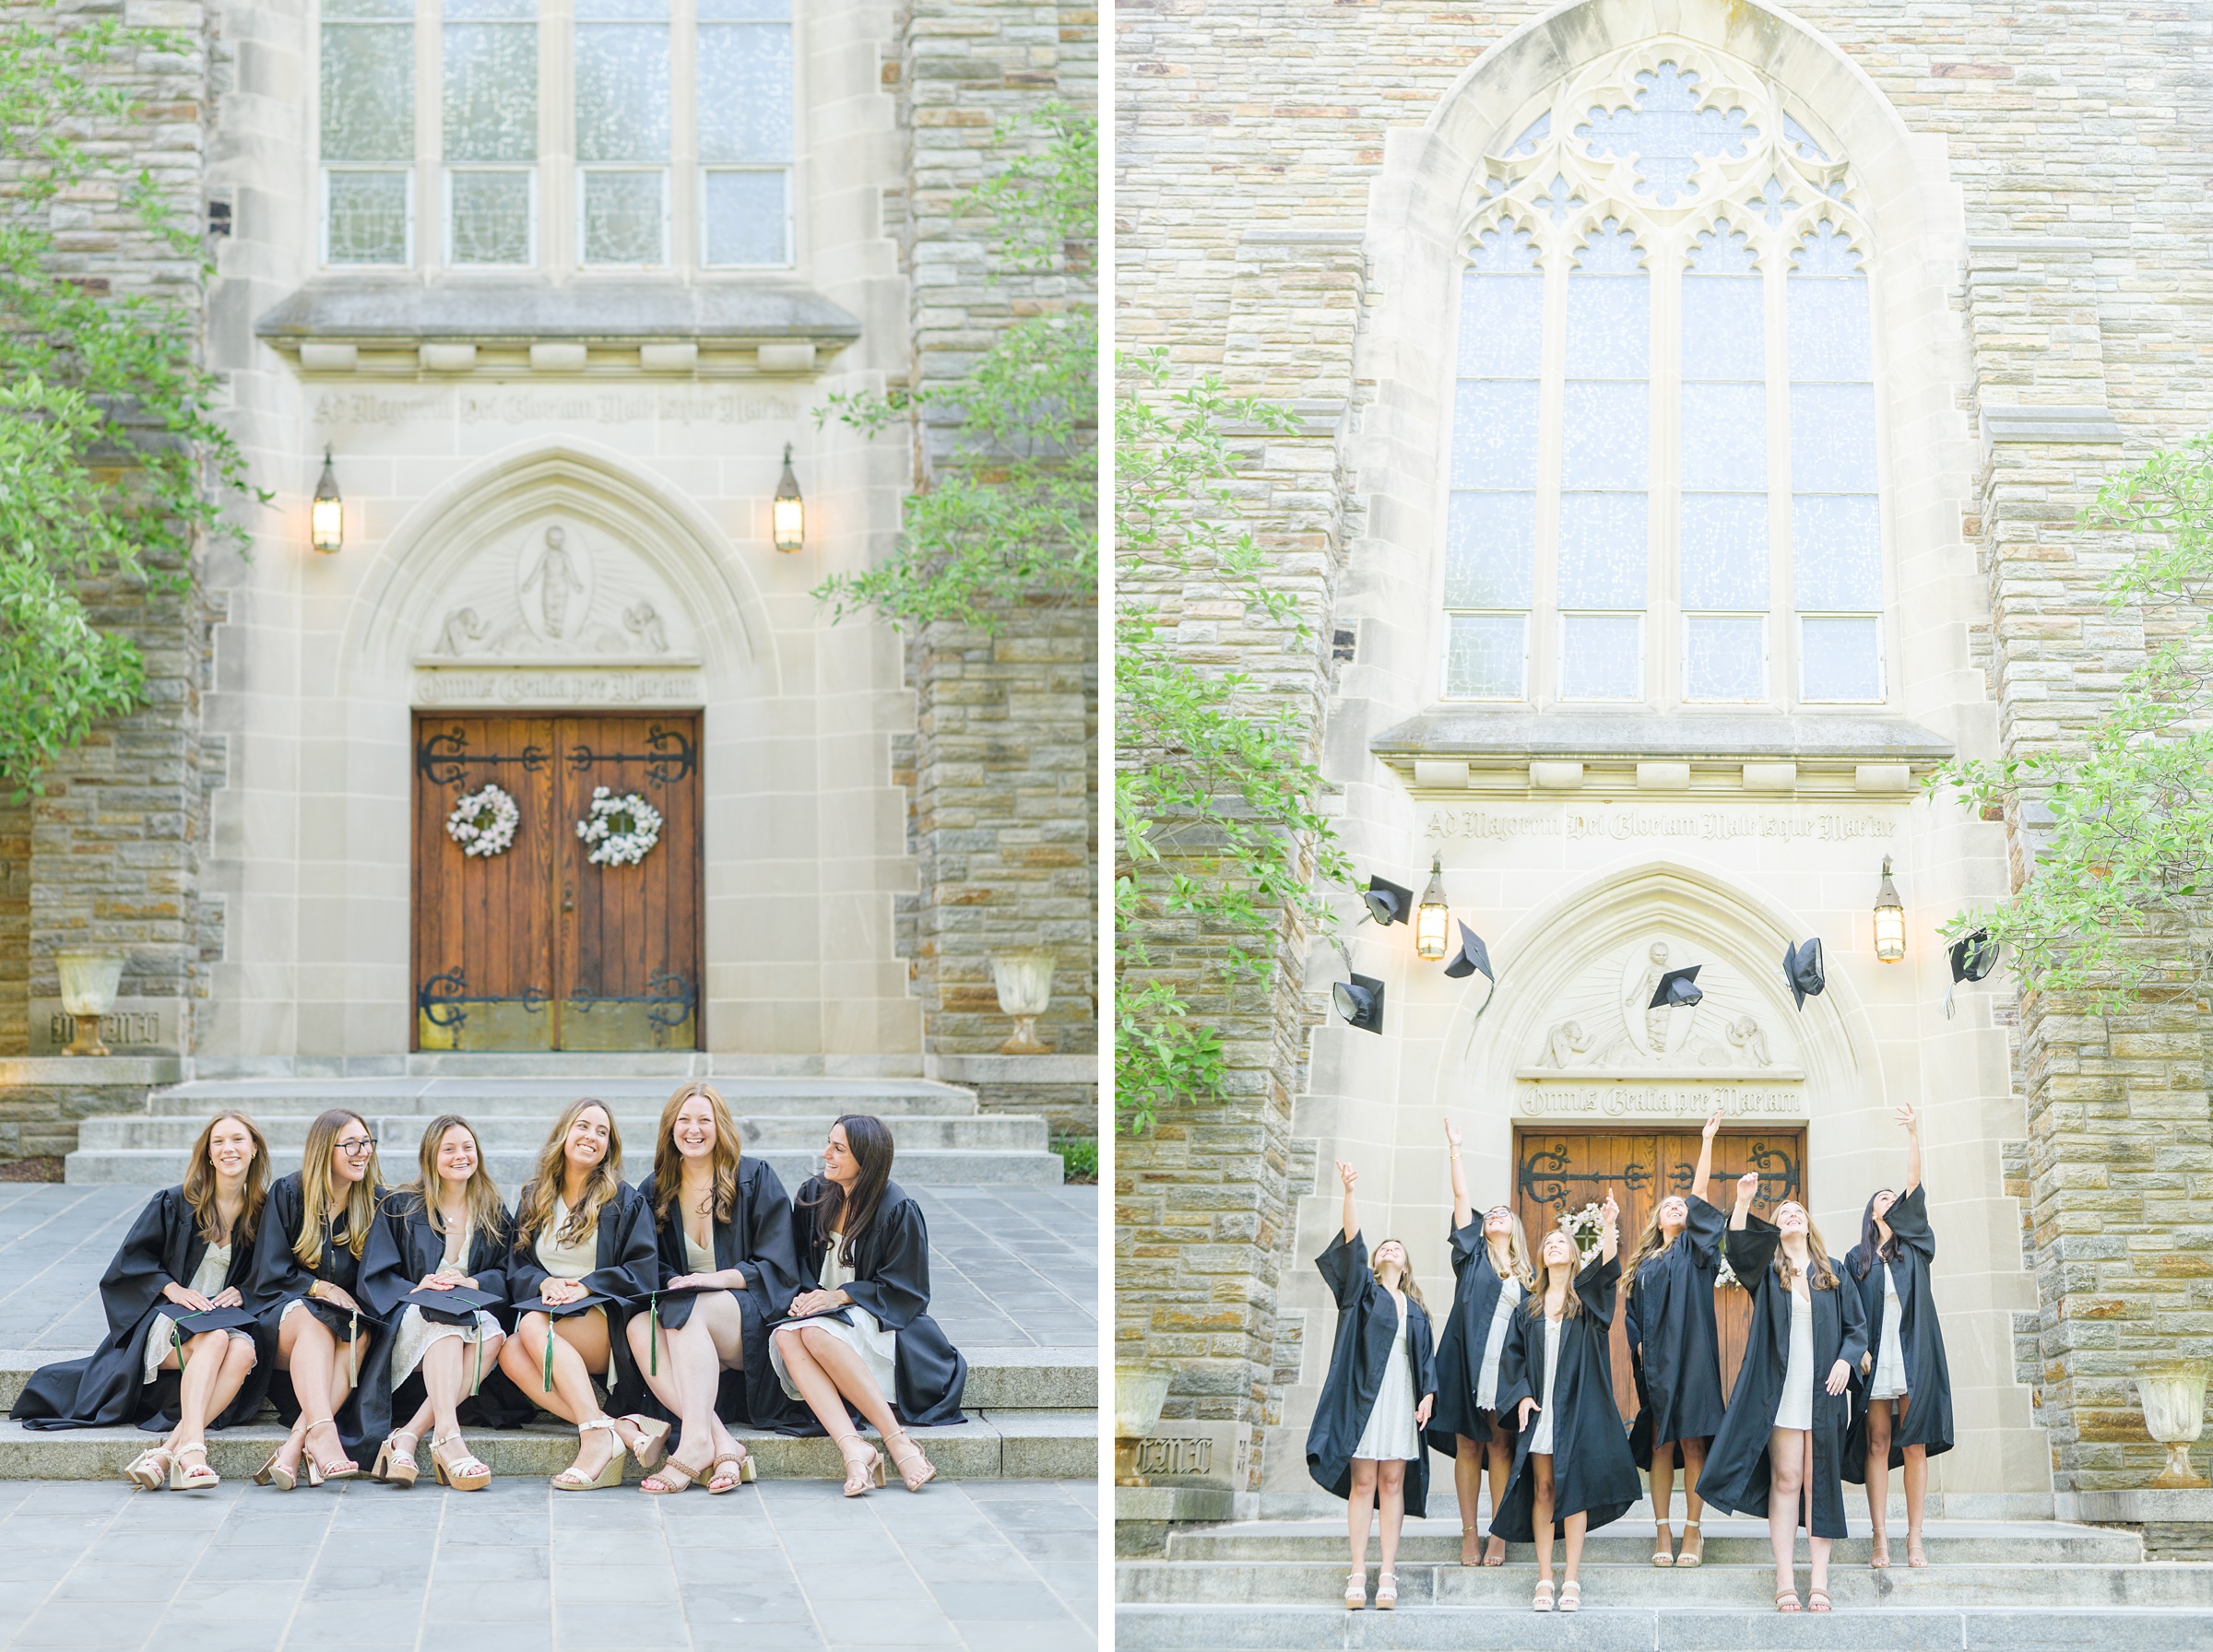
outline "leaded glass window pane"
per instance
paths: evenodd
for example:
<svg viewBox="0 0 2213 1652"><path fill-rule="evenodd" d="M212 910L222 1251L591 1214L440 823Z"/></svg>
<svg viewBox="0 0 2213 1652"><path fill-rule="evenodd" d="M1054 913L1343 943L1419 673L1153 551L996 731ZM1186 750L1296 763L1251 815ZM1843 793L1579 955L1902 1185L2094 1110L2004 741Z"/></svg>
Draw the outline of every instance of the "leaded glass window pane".
<svg viewBox="0 0 2213 1652"><path fill-rule="evenodd" d="M575 0L574 15L579 21L665 21L669 16L669 0Z"/></svg>
<svg viewBox="0 0 2213 1652"><path fill-rule="evenodd" d="M1682 500L1681 536L1682 603L1686 609L1765 610L1769 599L1769 565L1767 494L1763 491L1756 494L1686 494Z"/></svg>
<svg viewBox="0 0 2213 1652"><path fill-rule="evenodd" d="M696 16L702 22L729 20L786 20L791 17L791 0L697 0Z"/></svg>
<svg viewBox="0 0 2213 1652"><path fill-rule="evenodd" d="M1445 692L1455 698L1520 699L1524 695L1527 619L1521 615L1455 615L1450 621Z"/></svg>
<svg viewBox="0 0 2213 1652"><path fill-rule="evenodd" d="M712 266L785 266L790 262L789 240L788 172L780 170L751 171L709 171L704 183L704 262Z"/></svg>
<svg viewBox="0 0 2213 1652"><path fill-rule="evenodd" d="M448 164L533 162L538 153L538 106L537 30L531 23L447 23L443 30L444 72L443 101L444 157Z"/></svg>
<svg viewBox="0 0 2213 1652"><path fill-rule="evenodd" d="M1578 272L1568 281L1566 372L1569 379L1642 379L1648 372L1650 310L1647 280L1642 277L1588 277Z"/></svg>
<svg viewBox="0 0 2213 1652"><path fill-rule="evenodd" d="M1647 603L1647 498L1641 493L1563 493L1560 498L1558 604L1563 608L1642 608Z"/></svg>
<svg viewBox="0 0 2213 1652"><path fill-rule="evenodd" d="M334 171L326 173L326 262L333 266L403 266L408 262L408 174L401 171L362 172Z"/></svg>
<svg viewBox="0 0 2213 1652"><path fill-rule="evenodd" d="M700 158L708 162L787 161L794 144L790 25L779 22L703 25L697 30L697 112Z"/></svg>
<svg viewBox="0 0 2213 1652"><path fill-rule="evenodd" d="M1703 702L1753 702L1767 699L1765 645L1766 618L1691 616L1685 620L1685 698Z"/></svg>
<svg viewBox="0 0 2213 1652"><path fill-rule="evenodd" d="M1874 702L1883 698L1879 645L1879 621L1875 618L1808 617L1801 619L1804 699L1817 702Z"/></svg>
<svg viewBox="0 0 2213 1652"><path fill-rule="evenodd" d="M371 162L411 164L415 153L413 30L409 23L331 23L323 26L320 68L321 159L325 165Z"/></svg>
<svg viewBox="0 0 2213 1652"><path fill-rule="evenodd" d="M1766 387L1757 384L1685 384L1681 386L1681 480L1686 489L1764 491L1767 482Z"/></svg>
<svg viewBox="0 0 2213 1652"><path fill-rule="evenodd" d="M1866 282L1863 279L1819 279L1794 277L1787 281L1789 360L1793 381L1866 381L1870 375L1870 322Z"/></svg>
<svg viewBox="0 0 2213 1652"><path fill-rule="evenodd" d="M1585 382L1567 384L1565 395L1561 485L1565 489L1644 489L1647 479L1650 446L1648 386L1642 382Z"/></svg>
<svg viewBox="0 0 2213 1652"><path fill-rule="evenodd" d="M1454 493L1450 499L1448 525L1444 604L1449 608L1527 608L1533 596L1534 492Z"/></svg>
<svg viewBox="0 0 2213 1652"><path fill-rule="evenodd" d="M1636 193L1664 207L1695 192L1692 182L1700 159L1710 156L1743 157L1746 138L1759 136L1741 109L1701 109L1697 73L1681 70L1675 63L1663 63L1655 69L1638 73L1633 105L1612 110L1593 107L1575 134L1594 156L1635 156L1638 180Z"/></svg>
<svg viewBox="0 0 2213 1652"><path fill-rule="evenodd" d="M1537 378L1540 369L1543 340L1544 279L1540 275L1520 276L1488 275L1472 271L1462 277L1458 372L1462 378Z"/></svg>
<svg viewBox="0 0 2213 1652"><path fill-rule="evenodd" d="M1793 383L1790 417L1793 490L1803 492L1873 492L1876 487L1872 384L1799 384Z"/></svg>
<svg viewBox="0 0 2213 1652"><path fill-rule="evenodd" d="M666 161L669 152L670 124L668 30L666 25L579 23L575 30L574 85L577 157L582 163ZM629 0L589 0L594 6L612 6Z"/></svg>
<svg viewBox="0 0 2213 1652"><path fill-rule="evenodd" d="M582 173L584 259L587 264L655 265L663 260L664 208L663 174L658 171L593 171Z"/></svg>
<svg viewBox="0 0 2213 1652"><path fill-rule="evenodd" d="M1641 654L1642 620L1639 615L1570 616L1564 617L1561 626L1560 694L1566 700L1639 700L1644 693Z"/></svg>
<svg viewBox="0 0 2213 1652"><path fill-rule="evenodd" d="M1804 609L1877 610L1882 605L1879 506L1874 495L1798 495L1793 501L1793 577L1797 608Z"/></svg>
<svg viewBox="0 0 2213 1652"><path fill-rule="evenodd" d="M1464 381L1457 384L1451 485L1456 488L1518 489L1533 485L1537 442L1538 387L1533 382Z"/></svg>
<svg viewBox="0 0 2213 1652"><path fill-rule="evenodd" d="M1765 379L1763 285L1757 278L1686 276L1682 280L1682 361L1685 379L1758 381Z"/></svg>
<svg viewBox="0 0 2213 1652"><path fill-rule="evenodd" d="M531 172L521 171L456 171L447 174L451 206L450 258L456 266L519 266L532 262Z"/></svg>
<svg viewBox="0 0 2213 1652"><path fill-rule="evenodd" d="M412 22L415 13L414 0L325 0L321 14L325 21L381 19Z"/></svg>
<svg viewBox="0 0 2213 1652"><path fill-rule="evenodd" d="M534 21L537 14L537 0L444 0L443 16L448 21Z"/></svg>

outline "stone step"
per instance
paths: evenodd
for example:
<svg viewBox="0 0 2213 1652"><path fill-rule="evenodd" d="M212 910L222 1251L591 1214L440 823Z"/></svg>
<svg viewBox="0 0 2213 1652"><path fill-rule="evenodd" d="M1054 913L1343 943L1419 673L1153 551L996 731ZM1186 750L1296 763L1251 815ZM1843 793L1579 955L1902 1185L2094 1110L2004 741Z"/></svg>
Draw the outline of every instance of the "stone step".
<svg viewBox="0 0 2213 1652"><path fill-rule="evenodd" d="M1010 1149L910 1150L899 1149L894 1174L902 1179L930 1186L1060 1186L1066 1177L1063 1161L1057 1152ZM172 1185L183 1177L187 1149L81 1149L65 1156L64 1179L70 1185ZM506 1197L514 1198L535 1167L536 1148L526 1151L491 1150L486 1153L486 1165ZM756 1155L771 1165L787 1187L795 1187L819 1169L819 1147L801 1150L763 1150ZM386 1167L387 1174L412 1174L412 1152L405 1148ZM633 1180L647 1173L650 1158L626 1153L626 1171Z"/></svg>
<svg viewBox="0 0 2213 1652"><path fill-rule="evenodd" d="M891 1125L899 1156L917 1150L1043 1150L1049 1137L1043 1118L1008 1115L966 1114L956 1115L903 1115ZM105 1116L88 1118L79 1127L80 1151L149 1150L187 1151L206 1125L205 1114L192 1116ZM819 1150L836 1115L827 1113L811 1115L733 1115L745 1152ZM533 1152L541 1147L558 1114L550 1109L536 1114L467 1114L485 1151ZM362 1109L364 1118L377 1137L387 1174L397 1174L403 1162L409 1167L428 1122L439 1115ZM658 1127L659 1110L636 1111L617 1103L610 1109L629 1158L646 1158ZM314 1115L254 1115L275 1154L299 1154Z"/></svg>
<svg viewBox="0 0 2213 1652"><path fill-rule="evenodd" d="M548 1118L578 1096L593 1095L608 1102L624 1115L657 1120L675 1084L667 1077L506 1074L487 1076L308 1080L299 1078L191 1081L154 1090L146 1107L150 1115L203 1120L219 1105L235 1105L261 1122L293 1115L308 1118L333 1105L389 1115L434 1116L441 1113ZM825 1116L861 1112L889 1118L906 1115L952 1116L977 1112L976 1095L965 1088L927 1080L748 1078L712 1080L735 1115Z"/></svg>
<svg viewBox="0 0 2213 1652"><path fill-rule="evenodd" d="M1092 1347L981 1346L963 1350L970 1363L964 1398L966 1406L1005 1417L1023 1412L1057 1413L1095 1410L1098 1394L1096 1354ZM14 1405L31 1372L45 1363L75 1357L85 1350L51 1351L0 1350L0 1413Z"/></svg>

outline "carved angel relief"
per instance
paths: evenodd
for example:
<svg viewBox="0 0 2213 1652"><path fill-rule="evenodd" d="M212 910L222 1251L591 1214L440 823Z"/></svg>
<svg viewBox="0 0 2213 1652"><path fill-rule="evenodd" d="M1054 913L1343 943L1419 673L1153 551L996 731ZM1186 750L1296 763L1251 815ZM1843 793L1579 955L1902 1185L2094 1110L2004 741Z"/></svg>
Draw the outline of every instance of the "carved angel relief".
<svg viewBox="0 0 2213 1652"><path fill-rule="evenodd" d="M570 525L553 522L494 543L465 568L450 587L456 602L440 616L435 643L421 655L423 661L526 662L672 659L687 650L671 643L671 604L666 588L628 549Z"/></svg>
<svg viewBox="0 0 2213 1652"><path fill-rule="evenodd" d="M1770 1032L1764 1018L1769 1008L1751 985L1731 969L1681 941L1651 938L1594 963L1557 1001L1524 1068L1530 1075L1587 1072L1622 1078L1713 1078L1733 1072L1794 1077L1795 1052L1784 1029ZM1695 962L1705 965L1697 980L1705 996L1698 1005L1650 1008L1663 974Z"/></svg>

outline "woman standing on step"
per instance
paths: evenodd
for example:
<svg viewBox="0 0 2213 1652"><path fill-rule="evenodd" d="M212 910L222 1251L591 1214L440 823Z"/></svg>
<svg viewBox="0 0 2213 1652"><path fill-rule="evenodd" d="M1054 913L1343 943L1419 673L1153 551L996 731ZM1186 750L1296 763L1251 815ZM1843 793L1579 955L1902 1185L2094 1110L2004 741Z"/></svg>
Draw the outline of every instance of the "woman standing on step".
<svg viewBox="0 0 2213 1652"><path fill-rule="evenodd" d="M621 1484L626 1447L649 1470L660 1462L670 1425L638 1415L609 1417L593 1386L598 1376L610 1392L622 1392L636 1383L621 1326L629 1314L648 1301L657 1280L650 1210L635 1187L621 1179L621 1148L610 1112L598 1100L585 1099L571 1104L550 1132L518 1201L514 1241L505 1270L509 1295L518 1313L514 1330L500 1351L500 1367L533 1403L579 1428L577 1458L550 1481L556 1491L603 1489Z"/></svg>
<svg viewBox="0 0 2213 1652"><path fill-rule="evenodd" d="M1539 1245L1540 1287L1515 1316L1503 1358L1498 1398L1501 1410L1514 1410L1519 1435L1513 1473L1491 1528L1509 1540L1536 1542L1539 1575L1532 1607L1541 1612L1553 1611L1552 1549L1555 1525L1564 1528L1567 1574L1559 1591L1558 1611L1580 1611L1580 1562L1586 1533L1619 1518L1642 1493L1614 1397L1608 1360L1608 1343L1619 1278L1617 1207L1609 1189L1599 1210L1601 1243L1579 1272L1577 1245L1566 1228L1556 1227Z"/></svg>
<svg viewBox="0 0 2213 1652"><path fill-rule="evenodd" d="M703 1479L710 1493L727 1493L756 1477L749 1453L729 1433L726 1422L764 1422L780 1415L787 1403L764 1348L765 1326L783 1316L799 1285L789 1198L773 1169L758 1158L743 1157L739 1131L717 1091L693 1080L677 1089L660 1116L653 1172L639 1190L656 1222L659 1297L645 1315L633 1315L625 1328L636 1369L680 1428L669 1459L642 1483L647 1493L674 1493Z"/></svg>
<svg viewBox="0 0 2213 1652"><path fill-rule="evenodd" d="M378 1329L357 1298L360 1262L384 1190L373 1135L362 1117L342 1109L320 1114L308 1127L302 1169L274 1183L256 1240L253 1308L276 1337L276 1367L288 1380L271 1384L278 1413L292 1425L288 1438L254 1475L255 1482L292 1491L303 1459L310 1485L360 1473L354 1456L364 1441L358 1403L351 1399Z"/></svg>
<svg viewBox="0 0 2213 1652"><path fill-rule="evenodd" d="M418 1450L427 1435L435 1479L462 1491L482 1490L491 1470L469 1452L460 1434L460 1412L468 1410L472 1421L514 1427L528 1420L532 1410L500 1375L497 1361L505 1328L491 1308L461 1306L434 1319L406 1298L413 1292L445 1292L463 1287L505 1300L504 1267L512 1244L513 1221L483 1162L475 1129L460 1116L447 1114L431 1121L419 1144L418 1176L386 1198L365 1249L361 1279L363 1303L392 1334L381 1339L363 1373L361 1404L366 1433L384 1439L373 1470L375 1478L410 1488L421 1471ZM421 1395L405 1426L386 1433L396 1400Z"/></svg>
<svg viewBox="0 0 2213 1652"><path fill-rule="evenodd" d="M1793 1574L1795 1533L1803 1520L1811 1537L1811 1611L1830 1611L1826 1577L1831 1541L1848 1535L1839 1477L1851 1410L1847 1392L1852 1369L1865 1350L1864 1314L1859 1292L1844 1288L1840 1265L1830 1257L1804 1205L1789 1200L1778 1206L1773 1225L1749 1213L1761 1177L1749 1170L1739 1180L1724 1248L1732 1269L1753 1298L1754 1309L1743 1359L1722 1424L1709 1452L1697 1489L1707 1502L1724 1510L1766 1516L1775 1561L1778 1611L1800 1611Z"/></svg>
<svg viewBox="0 0 2213 1652"><path fill-rule="evenodd" d="M1456 1292L1436 1353L1438 1376L1435 1410L1425 1434L1428 1446L1452 1458L1462 1531L1461 1564L1477 1564L1475 1515L1486 1468L1494 1516L1504 1493L1513 1457L1513 1420L1497 1414L1498 1371L1513 1310L1533 1284L1521 1220L1507 1204L1491 1207L1477 1224L1468 1197L1458 1128L1446 1120L1453 1207L1450 1241ZM1507 1558L1505 1540L1493 1531L1481 1564L1497 1566Z"/></svg>
<svg viewBox="0 0 2213 1652"><path fill-rule="evenodd" d="M136 1424L168 1435L124 1469L124 1477L144 1489L202 1489L220 1483L207 1460L206 1432L248 1422L261 1408L274 1363L273 1338L256 1323L190 1332L179 1320L212 1309L241 1309L253 1277L254 1238L267 1187L267 1145L256 1127L241 1114L223 1113L204 1127L193 1147L183 1184L158 1193L139 1214L101 1280L101 1292L110 1334L91 1356L41 1367L30 1378L9 1413L33 1430Z"/></svg>
<svg viewBox="0 0 2213 1652"><path fill-rule="evenodd" d="M834 1439L846 1464L845 1495L857 1496L883 1482L883 1456L858 1436L847 1408L877 1428L908 1491L919 1492L938 1472L901 1426L939 1426L964 1422L959 1408L968 1365L929 1315L929 1239L921 1208L889 1177L895 1151L892 1133L876 1116L847 1114L832 1124L822 1155L822 1174L803 1184L794 1200L793 1226L798 1278L817 1282L790 1300L786 1320L770 1334L769 1357L786 1396L805 1402L815 1422Z"/></svg>
<svg viewBox="0 0 2213 1652"><path fill-rule="evenodd" d="M1709 1444L1724 1416L1714 1299L1725 1216L1702 1197L1710 1182L1714 1140L1722 1118L1718 1109L1705 1124L1690 1191L1661 1199L1625 1270L1628 1287L1627 1328L1640 1409L1629 1437L1632 1457L1649 1475L1656 1528L1652 1565L1695 1567L1702 1564L1702 1502L1696 1486ZM1687 1517L1679 1559L1674 1554L1670 1518L1675 1461L1681 1455Z"/></svg>
<svg viewBox="0 0 2213 1652"><path fill-rule="evenodd" d="M1907 1510L1909 1566L1926 1566L1922 1537L1929 1458L1951 1448L1953 1438L1951 1393L1941 1324L1930 1284L1935 1241L1926 1215L1917 1116L1908 1104L1895 1111L1908 1137L1907 1177L1902 1194L1881 1189L1872 1197L1864 1215L1862 1240L1846 1259L1853 1288L1860 1295L1869 1334L1842 1469L1845 1478L1865 1485L1873 1531L1872 1567L1885 1570L1889 1564L1886 1528L1888 1469L1902 1467Z"/></svg>
<svg viewBox="0 0 2213 1652"><path fill-rule="evenodd" d="M1341 1160L1335 1163L1343 1187L1342 1232L1315 1261L1337 1304L1338 1317L1330 1363L1306 1445L1310 1477L1346 1502L1352 1570L1346 1581L1343 1604L1354 1611L1367 1607L1366 1554L1373 1513L1380 1514L1380 1565L1375 1599L1377 1610L1393 1610L1396 1602L1395 1560L1403 1516L1425 1516L1428 1469L1422 1431L1429 1422L1437 1397L1438 1373L1431 1327L1401 1241L1382 1241L1369 1262L1354 1198L1358 1172Z"/></svg>

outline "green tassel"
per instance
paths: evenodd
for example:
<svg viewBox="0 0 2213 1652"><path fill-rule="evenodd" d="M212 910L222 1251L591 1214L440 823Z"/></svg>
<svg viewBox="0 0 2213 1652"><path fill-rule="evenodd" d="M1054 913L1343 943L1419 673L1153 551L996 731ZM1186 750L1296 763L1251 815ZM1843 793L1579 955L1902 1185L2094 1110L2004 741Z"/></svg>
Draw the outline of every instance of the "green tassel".
<svg viewBox="0 0 2213 1652"><path fill-rule="evenodd" d="M172 1339L177 1359L180 1375L182 1375L185 1363L180 1326L178 1321L172 1318L170 1322L172 1327Z"/></svg>
<svg viewBox="0 0 2213 1652"><path fill-rule="evenodd" d="M552 1393L553 1351L554 1335L550 1316L545 1355L543 1385L544 1393Z"/></svg>
<svg viewBox="0 0 2213 1652"><path fill-rule="evenodd" d="M657 1354L660 1334L660 1324L657 1317L657 1291L649 1297L649 1375L657 1375Z"/></svg>
<svg viewBox="0 0 2213 1652"><path fill-rule="evenodd" d="M477 1333L474 1343L474 1372L470 1391L470 1398L477 1397L480 1388L482 1371L483 1331L480 1325L477 1328Z"/></svg>
<svg viewBox="0 0 2213 1652"><path fill-rule="evenodd" d="M358 1311L349 1312L349 1385L358 1388L360 1376L360 1345Z"/></svg>

